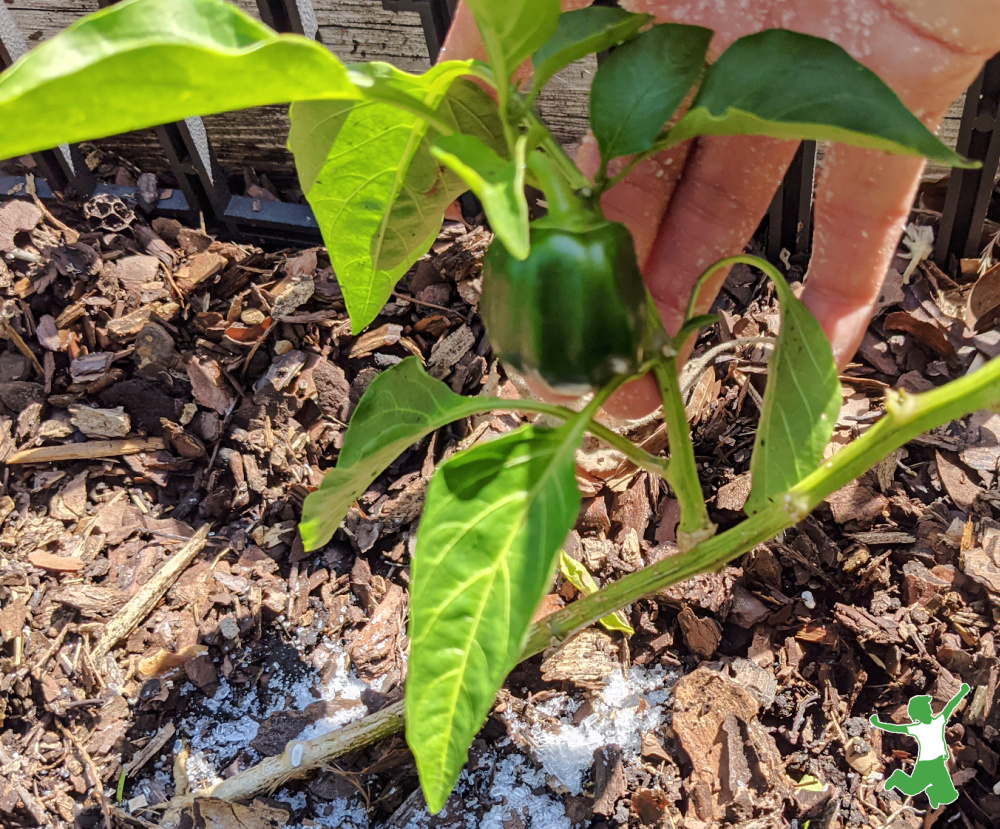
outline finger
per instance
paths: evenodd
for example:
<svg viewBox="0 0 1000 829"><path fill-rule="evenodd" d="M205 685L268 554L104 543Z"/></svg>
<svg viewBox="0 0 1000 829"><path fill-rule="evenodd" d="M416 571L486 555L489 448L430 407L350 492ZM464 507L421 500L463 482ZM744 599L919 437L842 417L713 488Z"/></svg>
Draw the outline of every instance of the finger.
<svg viewBox="0 0 1000 829"><path fill-rule="evenodd" d="M684 172L668 205L643 270L650 293L669 333L675 333L682 324L691 292L700 274L708 267L721 259L741 253L766 211L781 179L796 150L797 143L763 138L731 137L712 137L698 140L688 159ZM654 383L645 377L642 384L625 388L608 403L607 409L617 417L636 418L645 415L659 404L659 396ZM727 274L724 270L715 274L699 293L698 314L707 311Z"/></svg>
<svg viewBox="0 0 1000 829"><path fill-rule="evenodd" d="M815 203L815 228L812 256L802 298L807 308L814 314L830 340L836 362L841 369L855 352L864 334L876 304L884 277L892 260L916 192L923 166L922 159L896 156L844 146L835 146L825 156Z"/></svg>
<svg viewBox="0 0 1000 829"><path fill-rule="evenodd" d="M965 0L959 3L942 4L939 0L889 0L890 5L916 27L940 40L962 45L964 51L980 53L984 61L994 54L1000 44L1000 7L995 0Z"/></svg>
<svg viewBox="0 0 1000 829"><path fill-rule="evenodd" d="M823 159L814 202L815 224L812 255L802 298L829 337L836 364L842 368L854 354L863 337L878 300L881 286L908 218L924 164L923 160L834 144ZM981 60L975 55L948 45L945 41L924 38L912 20L901 17L887 17L872 26L873 35L863 43L847 37L842 45L884 79L932 131L939 125L950 102L966 88L981 68Z"/></svg>
<svg viewBox="0 0 1000 829"><path fill-rule="evenodd" d="M438 56L438 62L449 60L467 60L471 59L486 60L486 54L473 17L465 2L459 4L451 23L445 42Z"/></svg>
<svg viewBox="0 0 1000 829"><path fill-rule="evenodd" d="M666 212L645 269L647 283L669 333L675 332L682 323L691 291L699 275L715 261L741 253L763 217L797 148L797 142L747 137L708 137L699 139ZM701 312L706 311L725 277L719 274L701 293Z"/></svg>
<svg viewBox="0 0 1000 829"><path fill-rule="evenodd" d="M601 208L609 220L625 224L633 236L638 262L642 265L649 256L664 213L681 175L691 142L684 143L641 162L618 184L602 195ZM586 176L593 178L599 168L600 153L592 133L588 133L581 145L576 158L577 165ZM628 159L617 159L609 165L608 174L613 178L622 168Z"/></svg>

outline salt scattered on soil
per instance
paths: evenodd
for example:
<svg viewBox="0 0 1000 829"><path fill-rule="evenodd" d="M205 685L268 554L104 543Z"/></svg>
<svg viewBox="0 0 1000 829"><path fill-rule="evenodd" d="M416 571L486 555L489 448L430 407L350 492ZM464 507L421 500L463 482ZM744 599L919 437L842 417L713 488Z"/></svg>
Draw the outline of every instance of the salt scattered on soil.
<svg viewBox="0 0 1000 829"><path fill-rule="evenodd" d="M546 773L557 779L571 794L581 794L584 776L592 765L594 751L609 744L620 745L625 761L635 757L641 746L642 733L659 729L664 717L663 705L670 696L670 689L679 676L659 666L649 669L635 665L626 675L617 672L610 677L608 683L591 701L593 712L576 724L571 721L580 704L567 695L558 695L539 704L536 709L547 718L547 722L531 724L516 720L508 723L512 733L522 735Z"/></svg>
<svg viewBox="0 0 1000 829"><path fill-rule="evenodd" d="M582 694L559 693L529 707L527 718L506 714L510 738L480 750L474 771L464 770L444 812L434 819L422 808L405 825L405 829L424 829L433 824L461 829L502 829L518 819L535 829L572 829L563 804L563 793L581 794L596 750L611 743L621 747L626 764L638 756L643 733L661 728L672 687L680 675L659 666L648 668L636 666L625 672L615 672L601 690L587 695L593 711L577 723L572 722L584 701ZM358 700L366 687L352 672L346 655L326 644L330 658L336 666L325 685L320 683L318 667L324 660L292 670L272 662L272 675L266 688L234 686L222 680L216 694L199 705L199 712L181 721L177 735L187 740L191 751L186 772L194 789L218 782L220 772L240 754L251 760L259 759L250 745L265 718L281 710L302 710L315 701ZM293 822L288 829L379 829L369 819L360 795L317 803L304 791L284 788L275 797L292 808ZM359 705L313 723L297 739L302 740L325 734L357 718L366 709ZM167 782L161 769L149 780L137 781L138 792L161 789ZM529 745L530 757L520 752L516 745ZM182 692L193 693L186 685Z"/></svg>
<svg viewBox="0 0 1000 829"><path fill-rule="evenodd" d="M349 666L349 658L339 648L326 644L317 649L326 648L325 658L308 665L297 663L291 668L276 660L267 665L272 673L266 687L233 685L221 678L215 694L198 702L195 713L178 722L177 738L187 741L190 753L185 769L192 788L197 789L220 782L220 773L241 753L255 762L259 757L250 744L258 734L260 723L272 714L287 710L300 711L316 701L359 700L366 687ZM326 734L362 716L366 710L363 705L349 707L309 725L297 739L306 739ZM328 661L335 666L327 683L321 682L317 665ZM186 683L181 689L182 695L196 694L194 687Z"/></svg>
<svg viewBox="0 0 1000 829"><path fill-rule="evenodd" d="M505 829L515 816L533 829L572 829L560 798L546 791L539 794L534 793L545 786L545 776L530 759L513 749L510 740L505 739L484 751L479 758L479 770L473 773L463 770L455 789L445 808L433 820L426 809L420 809L402 829L426 829L430 825L444 825L464 829ZM462 815L449 814L456 808L462 808Z"/></svg>
<svg viewBox="0 0 1000 829"><path fill-rule="evenodd" d="M363 803L357 797L348 799L341 798L319 803L311 813L308 812L308 799L304 791L293 795L287 790L282 790L275 794L275 799L291 807L293 815L311 814L302 824L288 824L284 829L372 829Z"/></svg>
<svg viewBox="0 0 1000 829"><path fill-rule="evenodd" d="M353 798L349 800L339 799L324 803L319 805L310 820L298 827L289 827L289 829L313 829L318 826L327 829L373 829L370 825L364 805L357 799Z"/></svg>
<svg viewBox="0 0 1000 829"><path fill-rule="evenodd" d="M658 666L651 668L635 666L626 673L613 674L605 687L590 698L593 712L576 725L571 720L582 704L582 698L560 693L534 706L537 718L508 717L507 726L516 741L530 746L534 760L519 752L508 738L488 748L477 759L475 772L464 769L453 794L440 817L448 818L448 810L463 806L462 819L441 824L464 829L502 829L518 820L534 829L571 829L561 794L551 789L552 782L574 794L582 793L584 779L593 764L593 751L611 743L621 746L626 764L638 757L643 732L655 731L662 725L673 685L681 675ZM403 829L427 829L431 819L426 810L419 811Z"/></svg>

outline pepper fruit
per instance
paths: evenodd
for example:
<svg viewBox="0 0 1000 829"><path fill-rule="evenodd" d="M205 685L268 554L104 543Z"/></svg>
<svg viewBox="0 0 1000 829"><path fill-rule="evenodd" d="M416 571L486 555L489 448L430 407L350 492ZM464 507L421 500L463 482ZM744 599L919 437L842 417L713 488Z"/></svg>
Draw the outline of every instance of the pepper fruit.
<svg viewBox="0 0 1000 829"><path fill-rule="evenodd" d="M539 379L558 392L577 395L608 383L614 376L635 371L641 361L646 324L646 291L641 277L630 232L622 224L610 222L589 208L549 215L530 224L530 253L525 260L516 260L498 240L492 243L484 259L480 311L495 354L523 375Z"/></svg>

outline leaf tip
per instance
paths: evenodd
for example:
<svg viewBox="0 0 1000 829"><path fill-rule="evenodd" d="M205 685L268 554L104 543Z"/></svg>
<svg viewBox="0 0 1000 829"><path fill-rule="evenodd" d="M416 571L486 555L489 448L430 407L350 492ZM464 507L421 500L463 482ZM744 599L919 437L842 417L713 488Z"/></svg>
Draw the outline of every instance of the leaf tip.
<svg viewBox="0 0 1000 829"><path fill-rule="evenodd" d="M302 541L305 552L313 552L328 542L331 536L326 536L319 527L319 522L307 517L304 512L303 518L299 523L297 528Z"/></svg>
<svg viewBox="0 0 1000 829"><path fill-rule="evenodd" d="M431 786L422 784L424 795L428 810L433 815L441 811L444 807L450 794L450 791L442 791L440 786Z"/></svg>

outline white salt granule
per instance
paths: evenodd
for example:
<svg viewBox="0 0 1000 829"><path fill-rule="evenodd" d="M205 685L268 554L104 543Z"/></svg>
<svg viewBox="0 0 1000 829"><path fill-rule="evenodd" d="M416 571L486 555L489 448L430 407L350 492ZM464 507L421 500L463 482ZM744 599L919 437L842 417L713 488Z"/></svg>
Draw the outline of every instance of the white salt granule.
<svg viewBox="0 0 1000 829"><path fill-rule="evenodd" d="M649 669L637 666L630 669L626 676L618 671L610 677L607 684L592 701L593 713L574 725L571 718L580 705L564 695L555 696L537 708L552 720L543 724L510 723L511 731L522 732L534 756L546 773L553 777L572 794L581 794L585 774L592 767L594 751L608 744L620 745L626 760L635 756L640 749L642 734L660 727L664 717L663 706L677 677L659 666ZM558 710L562 701L563 711Z"/></svg>
<svg viewBox="0 0 1000 829"><path fill-rule="evenodd" d="M339 799L322 804L316 809L316 813L313 819L313 826L324 827L324 829L369 829L370 825L365 808L356 798L349 799Z"/></svg>
<svg viewBox="0 0 1000 829"><path fill-rule="evenodd" d="M524 756L512 754L505 757L496 765L489 795L496 804L487 811L478 825L482 829L504 829L511 817L518 815L533 829L570 829L571 825L562 803L548 794L536 795L532 790L544 784L544 778Z"/></svg>
<svg viewBox="0 0 1000 829"><path fill-rule="evenodd" d="M470 773L467 769L463 770L450 802L459 799L465 808L465 829L505 829L516 815L530 829L572 829L560 798L548 792L536 794L535 790L545 786L544 776L527 757L511 751L510 740L504 739L494 747L488 748L480 758L477 772ZM418 810L403 829L425 829L432 824L432 819L425 808ZM447 817L447 807L438 814L437 818ZM485 807L486 812L478 819L479 810ZM490 779L488 791L484 791L487 779Z"/></svg>
<svg viewBox="0 0 1000 829"><path fill-rule="evenodd" d="M281 790L274 795L275 799L288 805L294 812L298 812L304 809L307 804L307 797L305 793L301 791L293 794L286 790Z"/></svg>
<svg viewBox="0 0 1000 829"><path fill-rule="evenodd" d="M261 722L274 713L289 710L300 711L316 701L359 700L366 686L352 671L347 655L337 645L322 643L336 667L327 683L321 683L315 664L299 664L294 672L282 667L279 662L272 662L274 672L266 688L259 686L234 686L221 677L215 695L199 700L199 712L178 722L178 738L185 739L191 752L186 768L192 788L196 789L219 782L219 774L242 750L254 760L258 757L249 745L258 734ZM367 711L363 705L356 705L313 723L297 738L301 740L326 734L362 716ZM192 695L197 692L192 684L184 683L182 695Z"/></svg>

